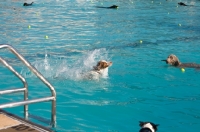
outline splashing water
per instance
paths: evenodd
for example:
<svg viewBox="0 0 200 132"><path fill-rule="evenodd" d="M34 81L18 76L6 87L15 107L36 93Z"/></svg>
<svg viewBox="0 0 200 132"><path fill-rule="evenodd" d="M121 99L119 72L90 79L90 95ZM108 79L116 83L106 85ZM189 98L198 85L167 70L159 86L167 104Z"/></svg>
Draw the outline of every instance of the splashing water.
<svg viewBox="0 0 200 132"><path fill-rule="evenodd" d="M95 49L95 50L87 52L87 54L85 54L82 56L77 58L76 61L73 61L69 58L61 59L57 59L60 57L55 58L51 58L51 56L46 53L44 59L37 60L32 63L32 64L44 77L48 78L52 78L57 79L55 78L64 79L69 79L76 80L85 79L83 74L93 69L93 66L95 66L99 60L107 60L108 58L108 51L105 49ZM25 70L24 67L21 72L21 74L27 78L35 76L29 70ZM93 78L96 79L96 78L97 77Z"/></svg>

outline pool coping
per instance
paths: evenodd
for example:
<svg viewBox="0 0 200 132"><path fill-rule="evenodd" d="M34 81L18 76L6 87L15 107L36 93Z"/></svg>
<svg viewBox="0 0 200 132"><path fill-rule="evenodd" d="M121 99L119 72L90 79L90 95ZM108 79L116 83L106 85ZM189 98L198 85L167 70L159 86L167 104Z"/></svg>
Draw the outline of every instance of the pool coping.
<svg viewBox="0 0 200 132"><path fill-rule="evenodd" d="M19 128L24 128L22 127L30 128L30 130L26 130L28 131L37 132L54 132L48 128L45 127L40 125L24 119L18 116L8 112L4 110L0 109L0 114L4 115L5 117L10 119L11 120L15 121L18 123L9 126L3 127L5 128L0 128L0 132L8 132L6 131L10 132L11 130L9 129L13 129L12 132L16 132L18 131L25 132L27 131L25 130L19 130ZM0 121L1 122L4 122L2 121L1 120L0 118ZM10 130L7 130L8 129Z"/></svg>

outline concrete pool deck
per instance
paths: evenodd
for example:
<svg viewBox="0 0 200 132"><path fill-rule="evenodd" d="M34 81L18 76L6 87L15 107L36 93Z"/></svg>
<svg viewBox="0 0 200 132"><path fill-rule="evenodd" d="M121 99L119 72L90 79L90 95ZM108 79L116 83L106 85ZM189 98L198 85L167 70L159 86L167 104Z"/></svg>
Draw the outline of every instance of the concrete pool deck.
<svg viewBox="0 0 200 132"><path fill-rule="evenodd" d="M49 129L34 123L29 121L25 120L24 119L12 114L0 109L0 132L54 132Z"/></svg>

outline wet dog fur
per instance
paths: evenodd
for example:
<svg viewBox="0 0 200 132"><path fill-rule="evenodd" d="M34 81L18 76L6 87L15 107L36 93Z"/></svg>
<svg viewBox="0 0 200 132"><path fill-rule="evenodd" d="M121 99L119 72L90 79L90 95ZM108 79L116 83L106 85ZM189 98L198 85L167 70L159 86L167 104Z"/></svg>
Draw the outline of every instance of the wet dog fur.
<svg viewBox="0 0 200 132"><path fill-rule="evenodd" d="M157 130L158 124L155 124L151 122L144 122L140 121L139 124L139 125L141 128L139 132L156 132L158 129Z"/></svg>
<svg viewBox="0 0 200 132"><path fill-rule="evenodd" d="M166 60L161 60L163 61L167 62L166 63L176 67L183 68L200 68L200 64L192 63L181 63L176 55L172 54L170 54L167 58Z"/></svg>
<svg viewBox="0 0 200 132"><path fill-rule="evenodd" d="M86 78L92 80L97 80L101 77L106 78L108 75L108 69L112 64L112 62L108 62L104 60L102 60L98 62L96 66L93 66L93 69L89 72L85 74L84 73L84 78Z"/></svg>

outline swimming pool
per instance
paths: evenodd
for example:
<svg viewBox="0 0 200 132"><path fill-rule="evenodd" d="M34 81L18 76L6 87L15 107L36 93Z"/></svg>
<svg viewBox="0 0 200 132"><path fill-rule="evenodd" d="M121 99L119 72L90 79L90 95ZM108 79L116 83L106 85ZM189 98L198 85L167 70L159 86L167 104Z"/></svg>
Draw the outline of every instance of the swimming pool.
<svg viewBox="0 0 200 132"><path fill-rule="evenodd" d="M199 17L200 5L200 1L192 0L186 4L196 5L195 6L181 7L177 6L178 0L159 1L131 0L122 1L116 0L109 1L103 0L98 1L94 0L78 0L74 1L70 0L49 0L43 1L35 0L32 7L22 7L24 1L10 0L5 0L0 2L0 31L1 43L11 44L45 76L52 84L55 88L57 93L57 128L55 128L57 132L73 131L139 131L139 121L151 121L160 125L157 130L162 132L173 131L178 131L187 132L192 130L196 131L200 129L200 89L200 71L192 69L185 69L184 73L179 69L167 65L161 60L166 58L170 53L176 54L182 62L193 62L200 63L199 56L200 50L199 46L200 42L200 21ZM48 96L51 92L34 76L12 55L3 50L0 54L4 57L27 79L29 86L29 98ZM79 75L93 67L99 59L111 60L113 64L109 69L109 77L100 79L99 81L91 80L81 80ZM8 71L4 67L0 66L1 88L20 87L21 83ZM29 112L34 115L36 115L50 119L50 102L30 105ZM16 100L20 100L24 97L20 94L1 96L0 102L8 102ZM5 109L16 114L23 115L23 107ZM109 6L115 4L119 6L118 10L94 8L96 6ZM38 120L30 119L38 123Z"/></svg>

